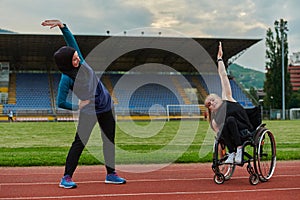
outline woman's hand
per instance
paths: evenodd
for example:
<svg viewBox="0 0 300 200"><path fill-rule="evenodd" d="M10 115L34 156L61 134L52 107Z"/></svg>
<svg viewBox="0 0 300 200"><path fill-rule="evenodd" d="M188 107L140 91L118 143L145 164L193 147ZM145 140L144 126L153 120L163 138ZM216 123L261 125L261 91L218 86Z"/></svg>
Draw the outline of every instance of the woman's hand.
<svg viewBox="0 0 300 200"><path fill-rule="evenodd" d="M79 103L79 109L81 109L85 106L90 103L90 100L80 100Z"/></svg>
<svg viewBox="0 0 300 200"><path fill-rule="evenodd" d="M219 42L219 49L218 50L217 59L222 59L223 53L222 48L222 44L223 43Z"/></svg>
<svg viewBox="0 0 300 200"><path fill-rule="evenodd" d="M42 22L41 25L44 26L50 26L50 30L51 29L57 26L60 28L63 28L64 26L64 24L59 20L46 20Z"/></svg>

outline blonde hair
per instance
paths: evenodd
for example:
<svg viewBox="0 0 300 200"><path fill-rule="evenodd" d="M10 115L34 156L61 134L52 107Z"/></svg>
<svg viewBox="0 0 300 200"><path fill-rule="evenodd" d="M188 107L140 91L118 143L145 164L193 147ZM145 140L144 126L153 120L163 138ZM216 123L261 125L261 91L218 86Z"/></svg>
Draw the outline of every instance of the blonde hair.
<svg viewBox="0 0 300 200"><path fill-rule="evenodd" d="M212 125L212 113L210 109L209 110L209 105L207 103L208 99L211 98L216 98L214 99L218 98L220 99L222 98L218 95L214 93L209 94L205 99L204 102L206 109L207 107L208 113L208 120L211 128L214 130L213 126Z"/></svg>

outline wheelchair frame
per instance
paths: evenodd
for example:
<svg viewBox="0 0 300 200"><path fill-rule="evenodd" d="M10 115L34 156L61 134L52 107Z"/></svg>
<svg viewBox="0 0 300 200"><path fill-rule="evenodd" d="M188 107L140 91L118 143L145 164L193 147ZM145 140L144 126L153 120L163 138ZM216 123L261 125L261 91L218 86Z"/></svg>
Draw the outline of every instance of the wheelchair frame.
<svg viewBox="0 0 300 200"><path fill-rule="evenodd" d="M247 163L247 172L250 174L249 179L250 184L257 185L259 181L264 182L268 181L272 176L275 170L276 162L276 145L274 136L271 131L266 128L266 124L261 124L261 120L260 107L255 107L246 109L246 111L253 126L253 127L257 127L248 137L243 140L242 151L242 162L239 164L235 163L231 164L225 164L224 162L228 156L226 152L226 148L220 139L216 138L214 145L213 160L212 169L215 173L214 178L214 182L217 184L222 184L231 178L234 172L236 166L242 166ZM253 147L253 151L252 156L249 151L244 151L247 146Z"/></svg>

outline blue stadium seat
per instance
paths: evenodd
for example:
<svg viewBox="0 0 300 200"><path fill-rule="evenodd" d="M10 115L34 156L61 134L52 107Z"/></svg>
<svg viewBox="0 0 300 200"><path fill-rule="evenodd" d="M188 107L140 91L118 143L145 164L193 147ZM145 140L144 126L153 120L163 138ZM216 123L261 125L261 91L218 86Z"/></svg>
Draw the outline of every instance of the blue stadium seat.
<svg viewBox="0 0 300 200"><path fill-rule="evenodd" d="M141 114L148 114L150 108L154 110L160 106L166 109L166 106L172 104L185 104L173 81L174 77L177 78L176 75L156 74L126 74L124 77L123 74L105 74L109 79L114 90L114 94L119 102L115 105L117 113L121 113L125 110L129 110L134 113ZM7 113L9 109L15 111L18 109L43 109L52 110L50 87L49 75L46 73L18 73L16 76L16 104L4 104L3 113ZM211 93L216 93L221 96L221 88L218 83L219 79L217 74L204 74L200 75L184 75L189 84L193 86L192 79L195 76L204 87ZM245 95L243 91L234 80L230 80L233 96L239 103L245 107L252 107L254 106L249 98ZM52 86L54 98L56 98L58 86L61 75L60 73L50 74L52 82ZM69 101L79 100L70 92L68 98ZM56 104L54 108L59 110Z"/></svg>
<svg viewBox="0 0 300 200"><path fill-rule="evenodd" d="M16 110L20 109L27 110L36 109L40 109L51 110L51 98L48 74L44 73L19 73L17 74L16 75L16 104L5 104L4 107L5 112L10 109L16 112Z"/></svg>

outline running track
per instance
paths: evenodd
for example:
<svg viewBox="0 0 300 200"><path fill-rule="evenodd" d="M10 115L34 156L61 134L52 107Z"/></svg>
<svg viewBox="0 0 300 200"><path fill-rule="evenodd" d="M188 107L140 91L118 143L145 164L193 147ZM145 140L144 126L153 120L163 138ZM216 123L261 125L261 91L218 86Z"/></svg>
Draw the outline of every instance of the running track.
<svg viewBox="0 0 300 200"><path fill-rule="evenodd" d="M274 199L287 200L300 199L300 161L286 161L282 162L277 162L276 170L272 178L268 182L260 183L256 186L250 185L248 180L249 176L246 169L246 165L243 167L237 167L232 179L221 185L215 184L213 180L213 174L210 163L202 164L174 164L157 171L145 173L133 173L119 172L119 174L127 179L127 184L123 185L108 185L103 182L105 175L103 166L79 166L73 178L78 185L77 189L63 189L58 187L58 183L64 170L63 167L14 167L16 168L4 167L0 168L0 200L7 199L21 200L28 199L64 199L68 200L89 199L114 199L137 200L141 199L145 200L152 199L158 200L212 199ZM141 165L136 165L132 166L127 166L138 171L141 167L148 167Z"/></svg>

